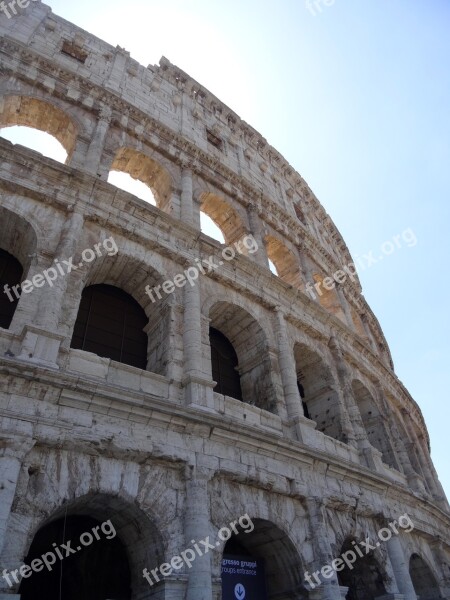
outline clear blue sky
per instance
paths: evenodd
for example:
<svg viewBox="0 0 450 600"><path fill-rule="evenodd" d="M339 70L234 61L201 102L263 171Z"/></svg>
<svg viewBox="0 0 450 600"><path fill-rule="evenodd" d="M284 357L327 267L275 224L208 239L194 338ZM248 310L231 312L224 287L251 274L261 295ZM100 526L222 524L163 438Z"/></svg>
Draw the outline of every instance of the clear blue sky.
<svg viewBox="0 0 450 600"><path fill-rule="evenodd" d="M301 173L335 222L354 256L372 252L378 258L382 244L409 228L416 234L417 245L405 244L360 274L366 299L378 317L392 351L397 373L422 408L431 437L432 455L442 482L450 496L449 437L449 405L446 380L449 368L449 279L447 275L449 255L450 121L450 3L446 0L338 0L311 13L304 0L168 0L162 1L108 0L49 0L54 12L115 45L125 47L141 64L158 63L162 55L190 74L250 123Z"/></svg>

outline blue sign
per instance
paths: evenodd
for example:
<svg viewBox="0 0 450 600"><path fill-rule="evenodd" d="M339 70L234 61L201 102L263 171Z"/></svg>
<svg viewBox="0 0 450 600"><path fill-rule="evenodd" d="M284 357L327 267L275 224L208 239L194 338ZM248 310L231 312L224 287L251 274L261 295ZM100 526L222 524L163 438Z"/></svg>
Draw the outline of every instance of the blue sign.
<svg viewBox="0 0 450 600"><path fill-rule="evenodd" d="M222 600L267 600L267 595L264 566L264 560L246 556L228 555L224 555L222 562Z"/></svg>

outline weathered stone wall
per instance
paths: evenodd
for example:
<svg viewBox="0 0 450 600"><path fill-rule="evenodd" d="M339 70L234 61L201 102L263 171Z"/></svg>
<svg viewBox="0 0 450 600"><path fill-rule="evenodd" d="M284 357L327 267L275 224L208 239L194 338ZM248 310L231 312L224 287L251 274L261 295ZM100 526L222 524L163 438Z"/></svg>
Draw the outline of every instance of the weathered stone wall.
<svg viewBox="0 0 450 600"><path fill-rule="evenodd" d="M37 2L12 20L0 20L0 126L23 124L49 132L60 140L69 154L65 166L0 138L0 247L20 260L27 280L53 265L56 258L81 263L83 251L112 236L119 250L113 255L104 254L69 274L21 296L10 328L0 330L0 474L0 567L15 570L23 562L36 531L48 521L68 512L112 519L127 550L132 574L132 598L207 600L220 598L220 559L224 543L206 558L151 589L141 575L143 567L153 568L179 554L194 539L203 539L247 512L257 524L248 547L266 557L269 598L340 598L345 592L334 577L315 590L305 591L303 576L338 557L346 541L375 537L380 529L407 512L415 528L381 545L376 556L386 593L391 598L417 598L407 565L414 554L427 564L438 586L429 598L450 598L449 508L430 458L428 435L420 410L394 373L388 347L376 319L361 296L357 278L315 302L305 292L305 286L352 262L344 241L304 181L260 135L194 80L163 58L158 66L139 66L123 49L113 47L53 15L47 6ZM113 284L136 298L148 318L148 369L142 370L69 347L84 287L98 283ZM153 304L145 290L173 278L203 257L219 256L224 247L200 232L200 209L211 216L221 228L229 245L252 233L259 246L257 253L240 255ZM208 327L220 329L234 345L238 358L244 402L213 392ZM147 184L155 192L156 208L106 182L110 169L122 170ZM0 598L12 598L19 590L0 579ZM296 381L301 381L311 419L305 418ZM268 257L276 264L280 277L270 274Z"/></svg>

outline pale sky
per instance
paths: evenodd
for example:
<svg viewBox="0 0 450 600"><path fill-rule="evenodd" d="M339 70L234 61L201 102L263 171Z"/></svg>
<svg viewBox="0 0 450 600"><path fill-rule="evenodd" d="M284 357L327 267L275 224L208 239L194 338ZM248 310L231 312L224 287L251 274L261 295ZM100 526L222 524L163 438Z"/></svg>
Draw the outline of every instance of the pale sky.
<svg viewBox="0 0 450 600"><path fill-rule="evenodd" d="M449 358L449 261L450 97L450 3L446 0L337 0L329 6L307 7L306 0L164 0L127 0L56 0L48 2L54 12L114 45L125 47L141 64L156 64L163 55L204 85L258 131L293 165L309 184L341 232L353 256L366 266L369 253L378 260L360 274L364 294L379 320L391 349L396 371L423 411L431 439L432 457L446 491L450 496L450 477L448 431L450 412L446 395ZM397 242L393 253L384 252L397 235Z"/></svg>

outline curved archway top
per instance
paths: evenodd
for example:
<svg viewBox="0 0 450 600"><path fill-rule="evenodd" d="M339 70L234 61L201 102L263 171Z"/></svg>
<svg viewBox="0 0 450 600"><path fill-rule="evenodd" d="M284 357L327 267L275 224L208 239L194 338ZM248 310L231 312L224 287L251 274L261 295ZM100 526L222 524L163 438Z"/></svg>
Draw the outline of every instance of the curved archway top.
<svg viewBox="0 0 450 600"><path fill-rule="evenodd" d="M226 244L231 244L239 240L250 232L243 219L236 209L224 198L212 192L202 192L199 197L200 206L200 210L206 214L217 226L222 232Z"/></svg>
<svg viewBox="0 0 450 600"><path fill-rule="evenodd" d="M317 351L306 344L301 342L295 342L294 347L294 357L298 373L306 379L320 378L321 383L330 387L336 386L332 371L326 362Z"/></svg>
<svg viewBox="0 0 450 600"><path fill-rule="evenodd" d="M238 337L252 329L259 332L263 335L266 340L268 339L266 334L258 319L246 309L236 304L225 301L217 301L210 307L209 314L211 325L218 329L228 337L231 342Z"/></svg>
<svg viewBox="0 0 450 600"><path fill-rule="evenodd" d="M88 267L84 283L85 287L100 284L111 285L121 289L134 298L144 309L149 317L149 312L146 308L149 304L153 306L150 299L145 290L146 286L152 288L165 280L168 276L164 274L163 264L156 264L152 255L145 253L139 259L128 253L126 248L121 247L120 243L116 241L120 251L112 256L105 255L94 260ZM94 243L86 242L86 248L92 248Z"/></svg>
<svg viewBox="0 0 450 600"><path fill-rule="evenodd" d="M36 252L38 248L38 234L35 227L29 222L27 218L9 209L4 206L0 206L0 240L1 248L14 256L22 265L25 269L29 263L31 258Z"/></svg>
<svg viewBox="0 0 450 600"><path fill-rule="evenodd" d="M117 151L113 162L111 166L111 171L117 171L129 174L132 178L142 182L149 187L153 194L158 207L162 209L167 205L170 200L173 186L171 177L168 171L154 159L144 153L130 147L123 147Z"/></svg>
<svg viewBox="0 0 450 600"><path fill-rule="evenodd" d="M53 136L59 141L66 151L69 159L75 147L79 129L77 125L72 118L67 115L64 111L50 102L30 96L12 95L2 96L0 103L0 128L18 125L25 126L45 132Z"/></svg>
<svg viewBox="0 0 450 600"><path fill-rule="evenodd" d="M283 241L270 234L265 236L265 240L268 258L272 261L276 269L277 274L280 278L296 288L300 289L304 284L302 277L299 260L299 257L292 252Z"/></svg>

